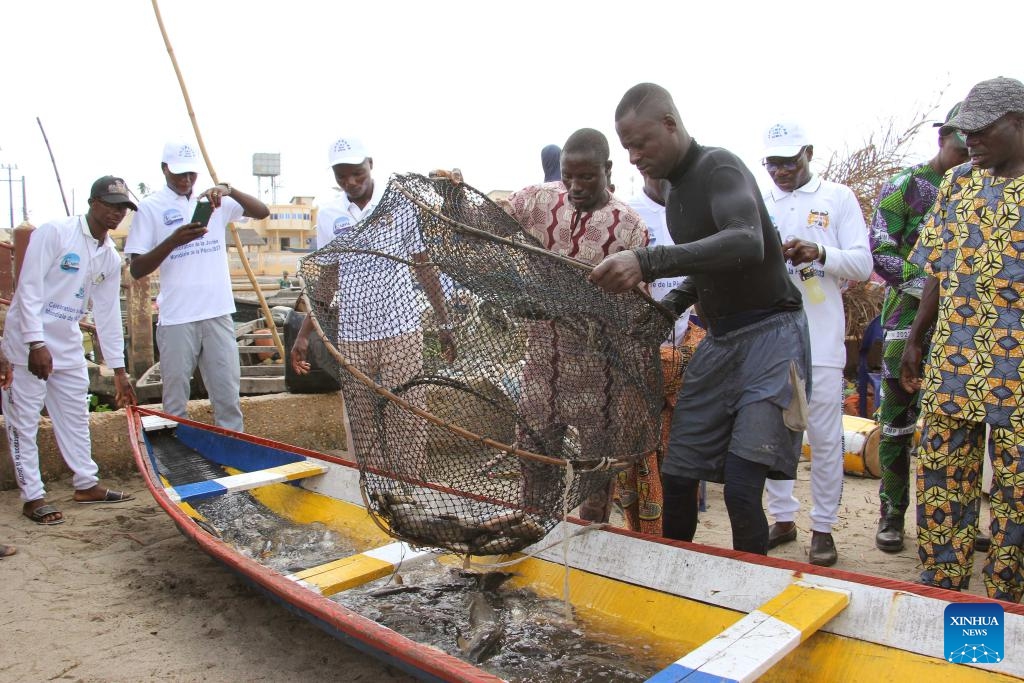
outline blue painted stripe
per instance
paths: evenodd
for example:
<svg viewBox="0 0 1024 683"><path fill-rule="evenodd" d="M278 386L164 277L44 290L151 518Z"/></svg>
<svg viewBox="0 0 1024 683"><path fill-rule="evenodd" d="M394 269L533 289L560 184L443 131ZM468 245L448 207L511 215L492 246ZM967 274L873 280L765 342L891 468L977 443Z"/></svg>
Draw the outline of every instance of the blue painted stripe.
<svg viewBox="0 0 1024 683"><path fill-rule="evenodd" d="M174 490L178 495L182 501L191 501L219 496L227 493L229 489L216 481L212 480L210 481L198 482L175 487Z"/></svg>
<svg viewBox="0 0 1024 683"><path fill-rule="evenodd" d="M175 434L179 441L198 452L208 459L221 465L244 471L262 470L306 459L304 456L279 449L183 424L179 424L175 429Z"/></svg>
<svg viewBox="0 0 1024 683"><path fill-rule="evenodd" d="M710 674L674 663L647 679L647 683L674 683L686 681L684 683L739 683L736 679L728 678L717 675Z"/></svg>

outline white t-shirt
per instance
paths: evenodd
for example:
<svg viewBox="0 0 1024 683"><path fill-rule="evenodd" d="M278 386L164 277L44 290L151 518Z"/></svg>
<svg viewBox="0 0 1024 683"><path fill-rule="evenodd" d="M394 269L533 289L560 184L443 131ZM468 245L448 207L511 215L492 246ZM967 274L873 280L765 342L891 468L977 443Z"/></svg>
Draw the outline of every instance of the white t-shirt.
<svg viewBox="0 0 1024 683"><path fill-rule="evenodd" d="M629 199L628 203L640 216L647 227L650 236L649 247L674 244L667 227L665 216L665 208L654 201L642 191L639 194ZM683 276L677 277L661 278L650 284L650 292L653 299L659 301L682 282ZM675 326L674 337L676 345L681 342L687 329L691 309L687 309L678 319ZM671 343L672 339L667 342Z"/></svg>
<svg viewBox="0 0 1024 683"><path fill-rule="evenodd" d="M18 365L28 365L28 342L41 340L46 342L55 369L62 370L82 367L86 364L79 321L84 317L90 300L105 362L110 369L124 368L124 343L119 298L121 275L121 258L108 234L102 244L91 235L85 216L76 216L45 223L32 233L15 293L5 323L3 350L11 362Z"/></svg>
<svg viewBox="0 0 1024 683"><path fill-rule="evenodd" d="M825 252L825 263L814 262L810 265L818 275L825 295L824 303L810 303L803 283L795 268L787 262L787 269L803 295L811 342L812 364L816 366L842 368L846 365L845 330L845 316L841 293L848 280L863 281L870 277L873 265L865 220L855 196L848 187L812 176L808 183L788 194L775 186L764 195L765 204L783 243L791 236L823 245Z"/></svg>
<svg viewBox="0 0 1024 683"><path fill-rule="evenodd" d="M321 248L337 237L348 232L357 222L371 213L376 207L384 193L385 185L374 181L374 189L370 200L364 208L360 209L359 206L349 200L346 194L342 193L333 199L326 202L319 207L317 219L317 249Z"/></svg>
<svg viewBox="0 0 1024 683"><path fill-rule="evenodd" d="M345 254L339 258L339 292L342 296L337 297L339 324L338 339L346 341L370 341L394 337L420 329L422 306L413 286L413 275L409 266L397 260L375 255ZM366 250L393 256L408 261L412 255L424 250L418 225L408 212L403 212L401 225L390 225L382 215L375 231L366 231L348 244L349 248ZM317 247L322 248L338 237L348 234L360 220L374 211L383 193L383 185L375 182L373 197L362 211L343 194L319 208L317 223Z"/></svg>
<svg viewBox="0 0 1024 683"><path fill-rule="evenodd" d="M245 209L231 197L223 197L220 208L213 211L204 236L174 249L160 265L160 289L157 300L160 325L174 325L204 320L234 313L235 309L227 252L227 224L243 217ZM166 186L142 199L131 224L125 246L126 254L145 254L169 237L179 226L190 222L198 198L195 192L189 197L181 196Z"/></svg>

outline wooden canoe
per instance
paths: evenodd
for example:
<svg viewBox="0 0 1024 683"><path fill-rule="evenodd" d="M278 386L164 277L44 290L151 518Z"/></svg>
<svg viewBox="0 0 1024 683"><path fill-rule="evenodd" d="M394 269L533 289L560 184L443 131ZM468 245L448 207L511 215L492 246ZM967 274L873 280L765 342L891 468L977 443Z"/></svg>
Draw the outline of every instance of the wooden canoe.
<svg viewBox="0 0 1024 683"><path fill-rule="evenodd" d="M944 609L954 603L993 601L913 584L694 544L668 541L613 528L590 528L570 517L511 569L513 589L556 601L566 594L577 623L575 633L589 634L593 623L619 640L644 643L635 654L644 676L654 681L741 680L792 681L1024 681L1024 656L1014 656L1011 643L1024 642L1024 607L1002 602L1008 656L997 663L960 664L946 661L943 649ZM450 560L393 540L369 517L360 492L358 468L344 459L173 417L140 406L128 409L129 429L137 465L156 501L198 547L270 597L345 642L425 681L549 680L529 666L514 671L490 669L491 659L477 665L457 656L458 648L439 647L385 626L368 611L347 606L341 598L428 563L453 564ZM199 511L207 501L243 498L292 524L327 529L338 543L314 564L278 569L224 540L213 522ZM429 607L417 618L430 624ZM483 558L488 562L515 558Z"/></svg>

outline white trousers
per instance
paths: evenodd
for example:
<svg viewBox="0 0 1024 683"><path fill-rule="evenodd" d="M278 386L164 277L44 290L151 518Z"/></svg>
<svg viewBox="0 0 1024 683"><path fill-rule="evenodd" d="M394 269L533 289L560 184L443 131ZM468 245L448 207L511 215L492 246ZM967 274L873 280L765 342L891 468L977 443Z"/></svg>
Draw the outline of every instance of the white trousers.
<svg viewBox="0 0 1024 683"><path fill-rule="evenodd" d="M811 485L812 505L810 513L811 530L824 533L831 533L833 525L838 521L838 509L842 493L844 453L842 415L843 377L841 368L812 366L812 391L809 403L807 438L812 452L811 467ZM801 504L794 495L794 480L768 480L766 484L767 500L767 511L778 522L794 521Z"/></svg>
<svg viewBox="0 0 1024 683"><path fill-rule="evenodd" d="M243 417L240 405L240 370L238 346L233 322L230 314L218 317L175 325L158 325L156 333L160 356L163 410L169 414L188 418L187 403L190 397L191 379L198 365L212 405L215 425L237 431L243 431Z"/></svg>
<svg viewBox="0 0 1024 683"><path fill-rule="evenodd" d="M88 386L88 373L86 367L53 371L45 382L30 373L27 366L15 365L13 385L2 393L2 405L8 440L16 478L23 502L33 501L46 497L40 471L37 436L41 410L44 405L52 421L53 432L63 458L73 473L73 485L76 490L88 489L98 483L98 467L92 458L87 400Z"/></svg>

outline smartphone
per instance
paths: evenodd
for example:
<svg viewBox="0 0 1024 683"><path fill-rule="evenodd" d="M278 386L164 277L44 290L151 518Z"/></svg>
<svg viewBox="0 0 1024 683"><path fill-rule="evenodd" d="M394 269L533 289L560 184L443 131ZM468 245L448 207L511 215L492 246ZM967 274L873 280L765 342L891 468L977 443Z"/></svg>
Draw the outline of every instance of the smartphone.
<svg viewBox="0 0 1024 683"><path fill-rule="evenodd" d="M190 222L193 223L200 223L203 227L207 227L210 218L213 210L212 204L209 201L203 200L198 201Z"/></svg>

